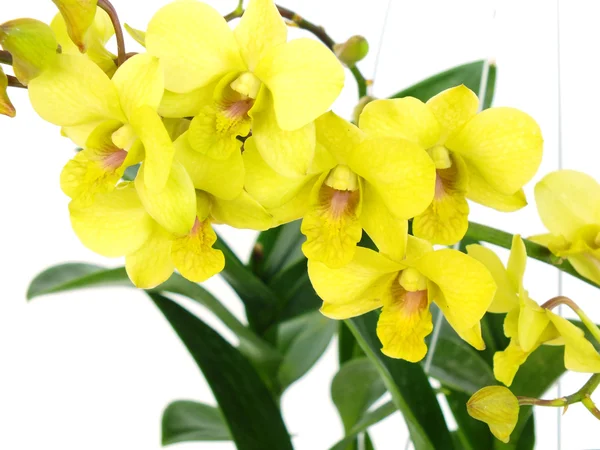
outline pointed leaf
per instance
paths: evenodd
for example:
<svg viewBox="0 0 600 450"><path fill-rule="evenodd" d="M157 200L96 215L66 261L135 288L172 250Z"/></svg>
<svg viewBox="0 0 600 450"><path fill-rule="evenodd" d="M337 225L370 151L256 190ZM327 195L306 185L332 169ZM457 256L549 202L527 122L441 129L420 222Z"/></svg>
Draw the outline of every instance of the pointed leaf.
<svg viewBox="0 0 600 450"><path fill-rule="evenodd" d="M228 441L232 439L228 428L219 408L198 402L181 400L170 403L163 413L162 422L162 445L168 445L180 442L195 441Z"/></svg>

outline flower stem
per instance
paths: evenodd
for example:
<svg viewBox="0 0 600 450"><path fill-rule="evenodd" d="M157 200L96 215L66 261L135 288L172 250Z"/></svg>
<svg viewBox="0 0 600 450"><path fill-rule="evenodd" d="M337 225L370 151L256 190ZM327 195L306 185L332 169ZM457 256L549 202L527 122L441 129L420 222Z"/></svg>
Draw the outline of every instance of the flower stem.
<svg viewBox="0 0 600 450"><path fill-rule="evenodd" d="M98 0L97 5L106 12L109 16L114 27L118 50L117 65L118 66L122 65L126 60L126 54L124 38L123 31L118 15L115 8L109 0Z"/></svg>
<svg viewBox="0 0 600 450"><path fill-rule="evenodd" d="M558 296L549 300L540 306L547 309L552 309L560 305L566 305L572 309L578 316L589 331L596 340L600 343L600 329L585 313L574 301L567 297L563 296Z"/></svg>
<svg viewBox="0 0 600 450"><path fill-rule="evenodd" d="M8 51L0 50L0 64L3 64L12 65L13 61L12 56Z"/></svg>
<svg viewBox="0 0 600 450"><path fill-rule="evenodd" d="M527 252L528 257L538 260L555 267L562 271L571 275L595 287L600 288L599 285L579 274L568 261L557 257L551 253L549 249L526 239L523 239ZM472 222L469 222L469 227L466 236L474 240L486 242L508 249L512 248L511 247L513 235L509 233L490 227Z"/></svg>
<svg viewBox="0 0 600 450"><path fill-rule="evenodd" d="M27 87L20 82L17 78L11 75L7 75L8 86L13 87L27 89Z"/></svg>

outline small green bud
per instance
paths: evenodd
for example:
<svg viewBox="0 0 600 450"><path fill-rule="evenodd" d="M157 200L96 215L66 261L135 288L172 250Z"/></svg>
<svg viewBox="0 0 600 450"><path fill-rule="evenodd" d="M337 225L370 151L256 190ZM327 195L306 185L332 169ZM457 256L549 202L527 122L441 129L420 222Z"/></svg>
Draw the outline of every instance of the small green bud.
<svg viewBox="0 0 600 450"><path fill-rule="evenodd" d="M365 58L369 50L369 46L367 40L362 36L355 35L351 37L343 44L335 44L333 50L340 61L350 67L354 66L356 63Z"/></svg>
<svg viewBox="0 0 600 450"><path fill-rule="evenodd" d="M467 411L470 416L487 424L495 437L505 443L509 442L511 434L517 424L519 413L519 402L515 395L507 388L502 386L489 386L479 390L471 397L467 403Z"/></svg>

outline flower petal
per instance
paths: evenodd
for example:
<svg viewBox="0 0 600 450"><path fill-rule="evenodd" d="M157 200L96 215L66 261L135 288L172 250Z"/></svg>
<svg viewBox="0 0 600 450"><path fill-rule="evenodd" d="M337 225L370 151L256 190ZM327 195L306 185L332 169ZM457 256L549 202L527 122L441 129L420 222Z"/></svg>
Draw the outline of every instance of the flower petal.
<svg viewBox="0 0 600 450"><path fill-rule="evenodd" d="M488 109L478 114L456 133L450 137L446 143L447 148L456 152L463 156L468 163L474 166L491 187L502 194L510 195L516 193L534 176L540 164L542 156L543 141L540 128L533 118L517 109L501 107Z"/></svg>
<svg viewBox="0 0 600 450"><path fill-rule="evenodd" d="M117 257L131 254L141 247L153 231L154 222L144 208L132 184L128 183L110 192L97 195L93 204L79 209L78 203L71 203L69 207L72 227L83 244L93 251L107 257Z"/></svg>
<svg viewBox="0 0 600 450"><path fill-rule="evenodd" d="M127 117L131 117L133 111L142 106L146 105L150 107L155 111L158 107L164 94L164 77L162 68L159 59L147 54L137 54L126 61L115 73L112 80L118 92L122 108Z"/></svg>
<svg viewBox="0 0 600 450"><path fill-rule="evenodd" d="M213 94L215 89L216 83L212 83L208 85L183 94L177 93L171 91L165 90L158 109L159 115L166 118L171 118L194 117L200 112L202 108L213 101Z"/></svg>
<svg viewBox="0 0 600 450"><path fill-rule="evenodd" d="M506 349L495 353L493 359L493 366L495 378L503 383L507 386L511 385L518 370L532 352L526 352L518 345L515 339L511 339L510 343Z"/></svg>
<svg viewBox="0 0 600 450"><path fill-rule="evenodd" d="M16 111L7 94L8 78L0 66L0 114L5 115L11 117L15 117Z"/></svg>
<svg viewBox="0 0 600 450"><path fill-rule="evenodd" d="M264 53L254 73L268 88L273 97L277 122L280 128L289 131L298 129L313 121L328 110L341 91L344 84L345 73L342 66L333 53L321 43L311 39L301 38L272 48Z"/></svg>
<svg viewBox="0 0 600 450"><path fill-rule="evenodd" d="M570 241L580 228L586 225L600 223L600 205L598 201L600 197L600 184L592 177L584 173L572 170L560 170L546 175L535 187L535 196L538 212L543 223L550 232L556 235L562 235Z"/></svg>
<svg viewBox="0 0 600 450"><path fill-rule="evenodd" d="M273 217L253 198L245 191L242 191L239 196L232 200L213 199L212 206L212 215L216 222L226 224L239 229L266 230L273 226Z"/></svg>
<svg viewBox="0 0 600 450"><path fill-rule="evenodd" d="M273 208L267 208L268 212L273 216L273 226L275 226L291 222L302 218L308 210L310 204L311 194L314 188L315 183L317 183L319 178L318 176L312 176L307 179L297 194L284 204Z"/></svg>
<svg viewBox="0 0 600 450"><path fill-rule="evenodd" d="M172 274L174 270L174 266L171 258L172 236L166 230L155 223L154 230L146 242L135 252L126 256L126 270L130 279L136 287L144 289L151 289L166 281Z"/></svg>
<svg viewBox="0 0 600 450"><path fill-rule="evenodd" d="M55 64L50 67L39 76L31 81L28 86L29 97L32 105L36 111L43 119L60 126L73 126L101 120L114 119L122 122L126 121L120 106L117 90L104 72L84 55L59 55Z"/></svg>
<svg viewBox="0 0 600 450"><path fill-rule="evenodd" d="M222 132L218 132L218 124L217 111L215 107L211 105L203 108L192 121L189 128L188 139L193 149L213 159L228 159L233 152L240 152L243 143L237 139L238 133ZM246 128L246 135L249 130Z"/></svg>
<svg viewBox="0 0 600 450"><path fill-rule="evenodd" d="M514 193L509 195L498 192L482 177L474 166L466 163L468 176L467 198L475 202L502 212L512 212L521 209L527 205L527 201L523 189L521 189Z"/></svg>
<svg viewBox="0 0 600 450"><path fill-rule="evenodd" d="M575 255L571 255L567 257L568 260L578 273L588 279L600 285L600 252L597 251L593 253L584 253Z"/></svg>
<svg viewBox="0 0 600 450"><path fill-rule="evenodd" d="M440 124L442 128L441 141L444 142L448 136L458 131L471 119L476 115L479 105L479 101L475 93L464 85L460 85L443 91L428 100L426 104L433 113Z"/></svg>
<svg viewBox="0 0 600 450"><path fill-rule="evenodd" d="M171 233L178 235L187 235L193 226L196 216L196 196L194 187L191 180L184 167L179 163L175 162L172 166L167 183L161 191L152 191L147 189L145 180L146 176L146 162L142 166L135 180L135 185L142 203L150 215L162 226Z"/></svg>
<svg viewBox="0 0 600 450"><path fill-rule="evenodd" d="M311 282L317 293L325 301L320 311L328 317L336 319L345 319L363 314L382 306L383 290L387 289L398 273L404 266L396 263L369 249L358 247L353 260L347 265L339 269L332 269L320 262L308 260L308 272Z"/></svg>
<svg viewBox="0 0 600 450"><path fill-rule="evenodd" d="M190 234L174 240L172 245L171 256L172 260L182 276L191 281L199 283L204 281L222 271L225 265L224 253L211 247L216 241L217 237L208 220L200 221L197 220Z"/></svg>
<svg viewBox="0 0 600 450"><path fill-rule="evenodd" d="M240 48L243 57L250 71L254 70L261 58L268 50L287 41L287 28L275 5L272 0L250 0L246 9L239 23L234 30L234 34Z"/></svg>
<svg viewBox="0 0 600 450"><path fill-rule="evenodd" d="M518 293L523 286L523 279L525 272L527 260L527 252L523 241L518 234L513 236L510 253L507 265L507 274L512 286L513 291Z"/></svg>
<svg viewBox="0 0 600 450"><path fill-rule="evenodd" d="M361 114L359 120L359 127L368 134L381 136L402 138L417 144L426 149L435 145L440 139L442 129L431 109L426 106L422 101L412 97L407 98L376 100L368 103Z"/></svg>
<svg viewBox="0 0 600 450"><path fill-rule="evenodd" d="M415 144L401 139L385 137L377 137L364 140L352 153L348 160L351 169L370 183L377 191L392 214L396 217L402 219L409 219L422 212L430 204L434 194L436 173L434 163L424 150Z"/></svg>
<svg viewBox="0 0 600 450"><path fill-rule="evenodd" d="M217 11L207 4L195 1L181 1L171 3L160 9L150 21L146 34L146 46L148 53L161 59L165 72L165 88L174 92L185 93L204 86L231 71L243 71L245 68L233 33L224 19Z"/></svg>
<svg viewBox="0 0 600 450"><path fill-rule="evenodd" d="M92 24L96 15L97 5L97 0L55 0L54 2L59 9L64 19L70 38L79 48L83 53L86 49L85 42L85 37L86 33Z"/></svg>
<svg viewBox="0 0 600 450"><path fill-rule="evenodd" d="M325 149L327 153L331 154L335 162L339 164L348 164L348 160L354 150L363 140L365 136L363 132L357 127L351 123L340 117L331 111L329 111L318 118L315 122L317 143Z"/></svg>
<svg viewBox="0 0 600 450"><path fill-rule="evenodd" d="M447 317L450 315L457 327L464 330L472 328L479 322L487 310L493 299L496 289L496 284L491 274L482 263L456 250L448 249L444 249L427 253L411 263L413 267L438 286L445 299L446 305L442 310Z"/></svg>
<svg viewBox="0 0 600 450"><path fill-rule="evenodd" d="M202 190L208 192L216 197L226 200L233 200L242 192L243 188L245 172L244 165L241 154L237 152L232 153L228 159L222 160L213 159L194 150L189 144L187 133L183 133L174 143L176 151L176 160L183 164L191 179L196 189Z"/></svg>

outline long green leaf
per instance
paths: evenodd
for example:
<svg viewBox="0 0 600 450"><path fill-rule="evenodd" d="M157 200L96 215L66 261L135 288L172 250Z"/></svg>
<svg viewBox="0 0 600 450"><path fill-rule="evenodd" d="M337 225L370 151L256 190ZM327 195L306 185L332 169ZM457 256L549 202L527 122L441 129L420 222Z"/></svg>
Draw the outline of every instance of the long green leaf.
<svg viewBox="0 0 600 450"><path fill-rule="evenodd" d="M151 298L171 324L203 373L215 396L238 450L262 450L269 449L292 450L293 446L277 405L270 392L252 365L244 356L201 320L173 301L158 294L150 293Z"/></svg>
<svg viewBox="0 0 600 450"><path fill-rule="evenodd" d="M425 373L420 365L388 358L381 353L379 341L376 334L378 315L375 311L362 316L350 319L346 322L364 351L378 370L396 406L403 416L407 424L415 450L453 449L452 439L434 392Z"/></svg>
<svg viewBox="0 0 600 450"><path fill-rule="evenodd" d="M100 266L82 263L67 263L48 268L36 276L31 282L27 292L27 298L30 299L49 294L93 287L105 287L124 286L134 288L128 277L125 268L107 269ZM188 280L177 274L173 274L169 280L152 291L157 292L168 292L183 295L201 304L214 314L240 339L240 350L254 360L266 363L279 361L280 356L275 349L262 340L243 324L211 294L199 285Z"/></svg>
<svg viewBox="0 0 600 450"><path fill-rule="evenodd" d="M391 98L397 98L411 96L424 101L428 100L442 91L458 85L463 84L478 95L484 66L484 61L476 61L455 67L443 72L439 73L416 84L393 95ZM496 66L490 63L488 75L486 94L483 109L489 108L492 102L495 89L496 73Z"/></svg>
<svg viewBox="0 0 600 450"><path fill-rule="evenodd" d="M355 441L356 437L360 434L368 430L368 428L386 418L396 412L397 410L396 406L393 401L389 401L377 408L364 414L361 420L347 433L345 437L334 445L330 450L344 450Z"/></svg>
<svg viewBox="0 0 600 450"><path fill-rule="evenodd" d="M163 413L162 422L162 445L168 445L181 442L194 441L228 441L232 439L231 435L220 410L216 407L197 402L181 400L173 402L167 407Z"/></svg>
<svg viewBox="0 0 600 450"><path fill-rule="evenodd" d="M252 255L251 263L252 269L260 278L268 282L272 277L300 259L305 259L300 248L305 239L300 230L301 219L287 224L261 232L255 245L255 250Z"/></svg>

